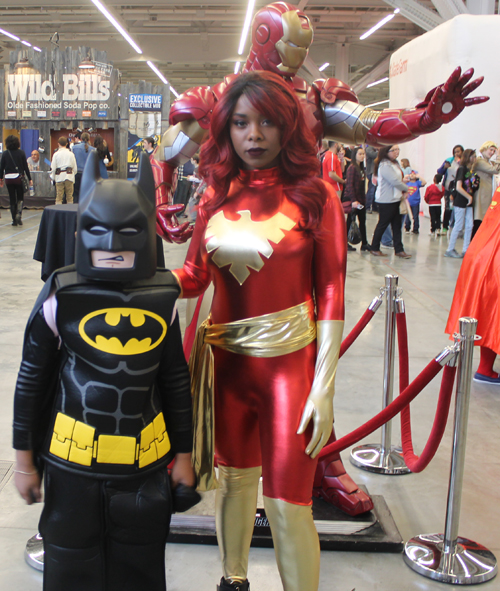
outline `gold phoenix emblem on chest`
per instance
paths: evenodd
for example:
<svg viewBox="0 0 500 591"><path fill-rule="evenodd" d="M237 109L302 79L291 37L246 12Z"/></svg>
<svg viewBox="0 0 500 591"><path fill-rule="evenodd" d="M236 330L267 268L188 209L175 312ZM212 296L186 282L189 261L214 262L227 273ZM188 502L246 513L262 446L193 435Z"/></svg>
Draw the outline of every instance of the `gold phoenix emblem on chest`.
<svg viewBox="0 0 500 591"><path fill-rule="evenodd" d="M237 212L241 217L237 220L228 220L221 210L209 220L205 234L207 253L216 251L212 258L213 262L220 268L231 264L229 270L241 286L248 277L251 269L258 272L263 267L264 262L260 255L269 258L274 251L270 243L278 244L285 236L283 230L291 230L297 223L280 212L265 221L253 221L249 209Z"/></svg>

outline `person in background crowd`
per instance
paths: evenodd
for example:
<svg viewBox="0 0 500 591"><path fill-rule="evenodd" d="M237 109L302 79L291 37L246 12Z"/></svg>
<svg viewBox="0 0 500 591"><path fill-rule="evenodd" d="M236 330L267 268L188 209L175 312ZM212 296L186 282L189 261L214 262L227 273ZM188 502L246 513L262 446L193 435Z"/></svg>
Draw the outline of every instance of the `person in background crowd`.
<svg viewBox="0 0 500 591"><path fill-rule="evenodd" d="M374 166L374 173L377 177L377 187L375 199L378 205L379 213L379 220L374 232L371 248L371 254L375 256L385 256L380 250L380 244L382 236L390 224L392 228L393 242L396 256L405 259L412 257L405 252L402 241L402 228L400 208L401 204L406 198L408 188L403 181L403 174L397 160L400 151L398 145L385 146L380 150Z"/></svg>
<svg viewBox="0 0 500 591"><path fill-rule="evenodd" d="M378 150L369 145L365 145L365 157L366 167L365 167L368 184L366 192L366 205L365 209L367 213L371 214L373 209L375 193L376 188L372 181L374 166L374 162L378 154Z"/></svg>
<svg viewBox="0 0 500 591"><path fill-rule="evenodd" d="M436 174L433 179L433 183L427 187L424 198L425 202L429 205L429 211L431 222L431 228L430 235L435 236L440 236L441 220L442 199L444 196L444 188L440 184L442 180L442 175Z"/></svg>
<svg viewBox="0 0 500 591"><path fill-rule="evenodd" d="M97 135L94 140L94 147L96 148L99 159L99 168L102 179L109 179L108 170L113 164L114 160L112 156L109 151L107 144L101 135Z"/></svg>
<svg viewBox="0 0 500 591"><path fill-rule="evenodd" d="M10 208L13 226L22 225L22 212L24 195L24 191L21 176L23 173L27 176L30 186L34 186L33 185L25 153L20 147L20 142L18 137L14 135L9 135L5 141L6 149L2 154L0 161L0 187L4 187L4 179L9 194L10 204Z"/></svg>
<svg viewBox="0 0 500 591"><path fill-rule="evenodd" d="M459 166L456 172L456 186L453 198L454 213L455 219L447 250L444 254L445 257L458 258L462 258L465 254L469 245L471 238L473 226L473 207L474 195L477 190L477 180L473 175L472 171L476 158L475 151L471 149L466 149L463 153ZM455 249L456 242L459 234L462 230L464 231L462 254L459 254Z"/></svg>
<svg viewBox="0 0 500 591"><path fill-rule="evenodd" d="M364 148L360 147L353 150L351 156L351 163L347 170L346 183L344 189L343 198L344 202L348 200L351 202L351 212L347 218L347 229L349 229L352 221L358 219L361 236L362 240L361 245L361 251L369 251L370 247L367 241L366 226L366 211L365 206L366 202L365 193L365 177L364 166L365 152Z"/></svg>
<svg viewBox="0 0 500 591"><path fill-rule="evenodd" d="M144 137L142 144L143 148L149 156L152 154L156 146L156 143L154 138L150 136L145 138Z"/></svg>
<svg viewBox="0 0 500 591"><path fill-rule="evenodd" d="M340 199L342 188L345 183L343 176L343 169L338 156L338 152L341 145L336 142L330 141L328 143L328 152L325 153L322 164L322 178L332 186Z"/></svg>
<svg viewBox="0 0 500 591"><path fill-rule="evenodd" d="M86 163L89 155L95 148L89 145L90 140L90 136L88 132L83 132L81 135L81 142L74 145L73 152L77 165L77 171L75 178L73 198L75 203L79 202L80 185L83 172Z"/></svg>
<svg viewBox="0 0 500 591"><path fill-rule="evenodd" d="M174 204L182 204L186 206L188 202L192 185L192 184L188 177L189 177L194 173L195 166L191 159L184 164L178 167L178 178L177 187L174 196Z"/></svg>
<svg viewBox="0 0 500 591"><path fill-rule="evenodd" d="M38 150L34 149L31 153L31 156L27 159L27 163L30 171L39 171L40 169L41 162L40 161L40 155Z"/></svg>
<svg viewBox="0 0 500 591"><path fill-rule="evenodd" d="M437 173L443 175L443 180L445 191L445 209L443 217L443 233L447 233L450 225L452 225L452 200L453 192L455 189L455 180L456 174L464 149L460 144L453 147L452 152L453 156L445 160L441 166L437 171Z"/></svg>
<svg viewBox="0 0 500 591"><path fill-rule="evenodd" d="M479 178L480 183L474 199L474 223L473 227L472 238L474 237L488 208L491 203L493 191L493 176L500 172L500 161L497 154L498 147L496 143L492 141L486 141L479 149L480 155L476 160L474 164L473 171ZM496 162L491 160L497 155Z"/></svg>
<svg viewBox="0 0 500 591"><path fill-rule="evenodd" d="M60 137L58 141L59 148L54 154L52 159L50 175L56 186L56 204L62 204L64 194L66 194L66 199L67 203L73 203L73 196L75 176L77 169L77 165L74 154L67 147L67 137Z"/></svg>
<svg viewBox="0 0 500 591"><path fill-rule="evenodd" d="M415 171L411 170L409 174L409 178L406 182L408 189L408 202L413 220L413 234L419 234L419 217L421 196L420 193L420 188L426 185L426 181ZM405 217L405 229L408 234L410 232L411 224L409 213Z"/></svg>
<svg viewBox="0 0 500 591"><path fill-rule="evenodd" d="M403 171L403 174L405 177L410 175L412 171L412 169L409 160L405 158L401 158L401 167Z"/></svg>

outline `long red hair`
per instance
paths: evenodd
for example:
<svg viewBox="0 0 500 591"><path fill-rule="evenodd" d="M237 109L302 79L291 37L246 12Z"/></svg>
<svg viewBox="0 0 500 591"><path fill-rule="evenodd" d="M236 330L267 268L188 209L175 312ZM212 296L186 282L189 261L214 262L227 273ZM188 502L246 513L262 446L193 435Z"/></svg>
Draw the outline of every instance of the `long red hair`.
<svg viewBox="0 0 500 591"><path fill-rule="evenodd" d="M213 110L209 138L202 147L200 158L200 173L214 189L214 196L205 203L204 208L209 211L219 208L226 198L231 183L238 175L243 166L233 147L230 136L230 128L233 111L239 98L243 95L249 100L253 107L279 127L281 135L281 149L278 168L286 197L300 207L304 217L300 228L304 230L316 230L320 223L328 192L318 176L320 165L317 156L317 148L314 136L307 126L299 100L291 88L276 74L264 71L253 71L239 76L229 85Z"/></svg>

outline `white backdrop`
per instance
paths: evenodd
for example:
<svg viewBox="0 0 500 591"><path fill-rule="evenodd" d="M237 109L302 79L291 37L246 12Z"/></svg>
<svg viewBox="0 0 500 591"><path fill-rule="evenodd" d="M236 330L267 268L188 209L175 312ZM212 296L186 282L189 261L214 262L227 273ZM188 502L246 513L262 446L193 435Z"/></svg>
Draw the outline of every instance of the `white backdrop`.
<svg viewBox="0 0 500 591"><path fill-rule="evenodd" d="M406 44L392 55L390 69L390 108L413 107L423 100L429 90L447 79L456 66L461 66L463 71L473 67L475 71L474 77L484 76L485 81L471 96L485 95L490 97L490 102L466 108L453 122L442 126L438 131L401 145L400 158L408 158L411 164L430 184L437 169L447 157L451 156L453 146L457 144L476 149L485 141L490 140L500 143L500 15L481 16L469 15L459 15Z"/></svg>

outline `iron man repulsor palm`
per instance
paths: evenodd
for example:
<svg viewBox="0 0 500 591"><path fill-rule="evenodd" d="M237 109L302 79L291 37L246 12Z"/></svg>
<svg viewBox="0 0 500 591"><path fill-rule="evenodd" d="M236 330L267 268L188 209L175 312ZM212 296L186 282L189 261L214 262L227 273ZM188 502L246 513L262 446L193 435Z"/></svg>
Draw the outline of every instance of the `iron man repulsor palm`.
<svg viewBox="0 0 500 591"><path fill-rule="evenodd" d="M344 83L334 79L320 80L310 85L295 75L305 59L313 36L311 24L306 15L289 4L281 2L266 6L255 15L252 30L252 47L243 71L266 70L279 74L294 90L300 98L308 124L318 140L324 137L351 143L366 142L376 146L401 142L435 130L458 115L465 106L487 100L481 97L473 99L464 98L480 84L481 79L468 84L472 76L472 71L462 75L459 67L446 83L430 92L423 103L410 110L388 110L377 112L360 105L354 92ZM192 89L183 94L172 106L170 117L171 126L164 135L159 149L164 182L169 182L173 169L195 153L209 131L211 113L214 105L234 76L230 76L213 88L201 87ZM345 472L338 454L322 458L316 474L314 492L353 515L369 510L372 506L370 498L358 488ZM165 200L160 198L158 204L158 226L161 233L167 240L184 241L188 236L182 226L172 227Z"/></svg>

